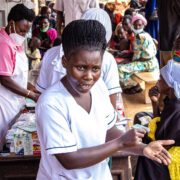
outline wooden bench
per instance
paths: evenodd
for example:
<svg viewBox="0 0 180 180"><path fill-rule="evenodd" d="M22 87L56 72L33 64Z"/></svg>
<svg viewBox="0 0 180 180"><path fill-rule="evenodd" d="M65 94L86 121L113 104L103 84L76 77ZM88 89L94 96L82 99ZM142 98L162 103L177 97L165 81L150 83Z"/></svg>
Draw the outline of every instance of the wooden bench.
<svg viewBox="0 0 180 180"><path fill-rule="evenodd" d="M154 86L155 86L159 78L159 72L155 71L156 72L140 72L133 75L132 74L132 79L139 83L142 89L143 89L143 93L144 99L145 104L150 103L151 103L148 93L149 93L149 89Z"/></svg>

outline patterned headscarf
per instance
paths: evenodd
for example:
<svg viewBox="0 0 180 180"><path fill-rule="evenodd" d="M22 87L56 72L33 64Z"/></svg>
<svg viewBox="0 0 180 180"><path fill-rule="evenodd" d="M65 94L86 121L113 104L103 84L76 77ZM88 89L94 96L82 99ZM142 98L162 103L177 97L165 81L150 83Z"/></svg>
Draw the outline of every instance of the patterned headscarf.
<svg viewBox="0 0 180 180"><path fill-rule="evenodd" d="M174 89L175 96L179 99L180 97L180 64L177 63L172 60L169 60L167 65L162 68L161 70L161 74L168 85L170 87Z"/></svg>
<svg viewBox="0 0 180 180"><path fill-rule="evenodd" d="M173 53L173 57L174 61L178 62L179 64L180 62L180 51L174 51Z"/></svg>

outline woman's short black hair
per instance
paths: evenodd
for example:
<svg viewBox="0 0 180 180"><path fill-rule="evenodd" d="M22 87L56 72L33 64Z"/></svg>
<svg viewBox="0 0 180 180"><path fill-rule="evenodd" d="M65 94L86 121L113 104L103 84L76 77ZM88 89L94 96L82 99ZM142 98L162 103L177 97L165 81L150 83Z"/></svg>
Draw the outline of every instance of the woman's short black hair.
<svg viewBox="0 0 180 180"><path fill-rule="evenodd" d="M65 56L68 60L71 56L71 55L81 49L93 51L100 51L102 55L103 55L106 48L106 40L105 35L106 37L106 31L103 25L97 21L95 20L75 20L77 21L73 21L66 26L62 34L62 44L64 51Z"/></svg>
<svg viewBox="0 0 180 180"><path fill-rule="evenodd" d="M29 20L27 21L32 22L34 19L35 18L35 14L33 10L28 8L22 4L18 4L14 6L13 6L10 11L8 15L8 23L11 20L15 21L15 22L23 20Z"/></svg>
<svg viewBox="0 0 180 180"><path fill-rule="evenodd" d="M62 43L61 36L59 36L54 40L53 47L58 46Z"/></svg>
<svg viewBox="0 0 180 180"><path fill-rule="evenodd" d="M41 9L40 14L43 15L47 13L48 9L51 9L47 6L45 6L41 7Z"/></svg>
<svg viewBox="0 0 180 180"><path fill-rule="evenodd" d="M124 15L128 15L133 16L133 13L137 12L134 10L136 9L130 8L129 8L125 10Z"/></svg>
<svg viewBox="0 0 180 180"><path fill-rule="evenodd" d="M139 0L131 0L129 4L130 6L130 8L139 9L141 8L141 6L139 2Z"/></svg>
<svg viewBox="0 0 180 180"><path fill-rule="evenodd" d="M43 19L47 19L50 23L49 17L47 16L42 15L44 16L39 16L38 21L39 24Z"/></svg>
<svg viewBox="0 0 180 180"><path fill-rule="evenodd" d="M122 22L122 23L127 19L129 19L130 23L132 20L132 16L130 15L125 15L124 17L123 15Z"/></svg>

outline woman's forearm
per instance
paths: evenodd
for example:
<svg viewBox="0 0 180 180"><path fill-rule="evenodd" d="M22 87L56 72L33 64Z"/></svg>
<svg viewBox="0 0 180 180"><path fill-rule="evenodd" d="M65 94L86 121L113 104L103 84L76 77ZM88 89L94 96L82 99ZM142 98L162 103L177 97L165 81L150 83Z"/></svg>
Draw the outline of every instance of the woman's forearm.
<svg viewBox="0 0 180 180"><path fill-rule="evenodd" d="M123 152L127 154L125 155L134 155L143 156L143 152L144 148L148 145L147 144L143 144L143 143L135 147L132 147L120 150L120 152Z"/></svg>
<svg viewBox="0 0 180 180"><path fill-rule="evenodd" d="M153 118L158 117L160 116L160 112L159 105L157 102L152 102L153 116L155 117Z"/></svg>
<svg viewBox="0 0 180 180"><path fill-rule="evenodd" d="M24 97L28 97L36 101L37 101L38 97L39 96L35 93L24 88L20 86L12 79L10 78L12 77L6 76L0 76L0 81L2 85L14 93Z"/></svg>
<svg viewBox="0 0 180 180"><path fill-rule="evenodd" d="M134 147L126 147L121 144L122 145L119 144L117 139L114 140L110 141L102 145L90 148L86 148L80 149L75 152L63 154L57 154L56 157L64 167L64 168L69 169L74 169L85 168L96 164L111 156L118 151L123 152L124 152L128 155L136 155L143 156L143 153L144 147L148 146L145 144L141 144Z"/></svg>
<svg viewBox="0 0 180 180"><path fill-rule="evenodd" d="M96 164L102 161L108 157L112 155L118 151L122 151L126 152L126 149L128 150L127 152L131 152L130 147L134 147L136 148L132 150L137 150L134 152L139 155L143 155L142 152L142 147L138 147L140 146L142 141L142 137L144 137L145 131L142 129L132 129L128 131L125 133L123 133L114 126L107 132L106 143L97 146L86 148L80 149L74 152L67 153L61 154L57 154L56 156L60 163L67 169L72 169L85 168Z"/></svg>
<svg viewBox="0 0 180 180"><path fill-rule="evenodd" d="M121 53L117 53L117 57L122 58L132 58L133 57L133 53L127 53L119 52Z"/></svg>
<svg viewBox="0 0 180 180"><path fill-rule="evenodd" d="M38 58L31 56L33 55L26 54L29 59L32 60L36 60Z"/></svg>
<svg viewBox="0 0 180 180"><path fill-rule="evenodd" d="M114 140L99 146L87 148L80 149L75 152L68 153L62 154L57 154L56 157L64 167L64 168L69 169L74 169L85 168L96 164L102 161L116 152L124 146L119 144L117 139Z"/></svg>
<svg viewBox="0 0 180 180"><path fill-rule="evenodd" d="M140 58L133 61L142 61L140 62L148 61L150 59Z"/></svg>

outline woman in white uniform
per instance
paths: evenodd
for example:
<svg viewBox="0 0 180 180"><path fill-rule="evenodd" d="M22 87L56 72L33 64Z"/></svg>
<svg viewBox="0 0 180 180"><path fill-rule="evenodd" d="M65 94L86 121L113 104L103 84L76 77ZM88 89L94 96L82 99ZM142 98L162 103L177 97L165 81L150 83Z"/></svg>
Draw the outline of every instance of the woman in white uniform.
<svg viewBox="0 0 180 180"><path fill-rule="evenodd" d="M36 108L37 131L41 147L41 159L38 173L37 180L110 180L112 179L106 158L120 150L139 155L143 155L164 164L170 164L170 159L168 152L163 148L162 144L171 144L175 141L162 141L154 142L148 145L142 143L142 138L146 132L142 129L133 129L124 134L118 129L114 125L116 121L116 113L110 101L107 89L104 83L100 78L103 55L106 48L105 30L102 24L95 20L78 20L72 22L65 27L62 36L62 41L64 53L62 60L63 66L66 70L67 74L44 92L38 101Z"/></svg>
<svg viewBox="0 0 180 180"><path fill-rule="evenodd" d="M63 67L61 61L62 63L62 57L64 54L62 47L63 46L57 46L59 47L54 47L48 50L43 58L42 65L38 79L36 87L38 91L42 92L41 93L53 84L60 79L66 74L66 70ZM117 93L122 93L120 85L119 80L118 70L116 62L113 56L109 52L105 51L103 58L102 66L101 77L105 83L109 92L109 95L114 108L116 108L116 101ZM99 8L93 8L86 10L82 17L82 19L89 19L96 20L103 24L106 30L106 41L109 42L112 35L112 30L111 21L108 14L103 10Z"/></svg>
<svg viewBox="0 0 180 180"><path fill-rule="evenodd" d="M22 4L16 4L10 11L8 17L8 25L0 30L0 52L1 50L0 57L0 145L2 146L3 143L2 140L6 133L13 120L20 110L25 104L25 97L27 97L37 101L39 95L29 90L27 90L28 62L27 58L23 50L23 43L28 32L32 24L32 22L35 16L33 10L29 9Z"/></svg>

